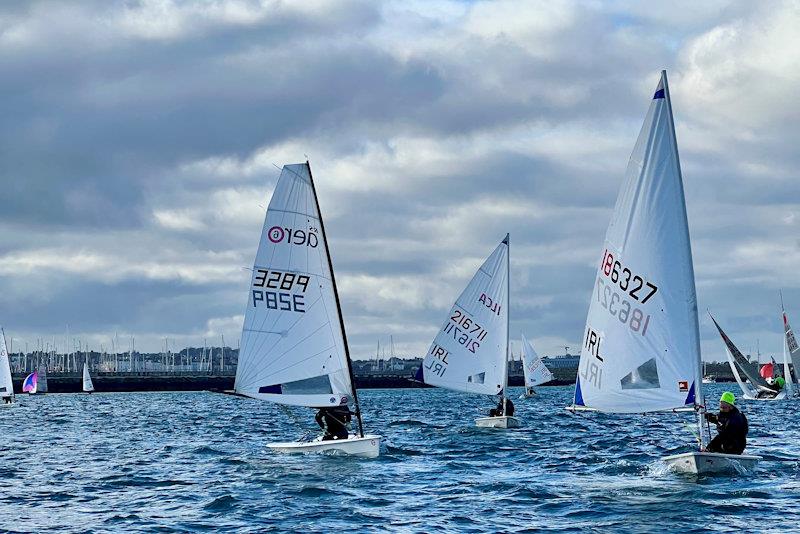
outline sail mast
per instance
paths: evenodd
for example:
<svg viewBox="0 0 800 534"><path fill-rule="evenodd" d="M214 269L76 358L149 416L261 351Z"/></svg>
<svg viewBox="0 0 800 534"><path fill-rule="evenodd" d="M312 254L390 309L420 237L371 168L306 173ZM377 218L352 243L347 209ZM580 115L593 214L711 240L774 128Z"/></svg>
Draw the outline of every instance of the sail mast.
<svg viewBox="0 0 800 534"><path fill-rule="evenodd" d="M504 242L507 248L506 261L506 274L507 278L506 282L507 296L506 302L507 306L506 313L506 345L505 350L503 380L504 380L503 389L503 416L507 415L506 407L507 401L508 373L509 341L510 337L510 243L509 234L507 233Z"/></svg>
<svg viewBox="0 0 800 534"><path fill-rule="evenodd" d="M358 423L360 437L364 437L363 425L355 381L346 333L336 281L331 256L328 252L327 259L329 268L331 275L331 280L339 318L343 340L348 372L351 384L351 393L353 397L356 415ZM309 162L305 161L309 175L309 179L315 204L319 214L320 230L325 249L329 251L326 233L313 178Z"/></svg>

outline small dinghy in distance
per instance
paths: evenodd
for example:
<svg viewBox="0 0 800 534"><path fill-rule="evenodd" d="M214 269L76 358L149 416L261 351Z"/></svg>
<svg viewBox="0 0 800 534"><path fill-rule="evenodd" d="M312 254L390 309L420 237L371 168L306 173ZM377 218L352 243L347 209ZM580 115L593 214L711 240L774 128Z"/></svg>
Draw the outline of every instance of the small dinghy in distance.
<svg viewBox="0 0 800 534"><path fill-rule="evenodd" d="M712 473L737 473L742 456L702 452L709 438L704 432L703 415L705 407L701 382L701 358L695 282L684 194L666 74L663 70L661 77L630 159L606 236L586 322L572 409L631 414L668 411L696 411L699 451L688 453L692 460L684 461L687 455L668 456L662 460L675 471L699 474Z"/></svg>
<svg viewBox="0 0 800 534"><path fill-rule="evenodd" d="M524 378L524 383L526 390L524 397L528 398L535 394L534 387L554 380L554 376L551 371L547 368L543 361L536 352L528 340L522 334L522 363Z"/></svg>
<svg viewBox="0 0 800 534"><path fill-rule="evenodd" d="M503 406L507 405L507 387L509 348L509 236L507 235L478 270L451 309L444 324L436 337L415 376L416 380L431 385L456 391L489 395L500 395ZM475 419L475 425L484 428L514 428L520 425L519 419L511 416L494 416Z"/></svg>
<svg viewBox="0 0 800 534"><path fill-rule="evenodd" d="M742 397L747 400L771 401L784 399L787 393L785 389L781 390L777 390L771 387L769 383L758 373L752 373L750 370L750 363L722 329L713 316L709 313L710 316L725 344L728 361L734 377L738 385L742 392ZM748 381L747 384L741 377L740 372L745 374ZM791 385L787 380L787 384L791 387Z"/></svg>
<svg viewBox="0 0 800 534"><path fill-rule="evenodd" d="M82 384L82 391L86 393L91 393L95 391L91 377L89 372L88 363L88 351L83 365Z"/></svg>
<svg viewBox="0 0 800 534"><path fill-rule="evenodd" d="M38 371L34 370L35 371L26 376L23 382L22 391L31 395L37 394L38 386Z"/></svg>
<svg viewBox="0 0 800 534"><path fill-rule="evenodd" d="M0 406L10 407L16 403L10 366L10 359L6 344L4 330L0 327Z"/></svg>
<svg viewBox="0 0 800 534"><path fill-rule="evenodd" d="M324 227L309 163L284 166L268 207L253 270L243 327L235 385L235 394L285 405L315 408L336 408L354 404L359 433L340 440L315 440L267 444L271 450L284 453L334 453L373 458L379 456L381 436L364 433L359 402L355 386L343 319Z"/></svg>

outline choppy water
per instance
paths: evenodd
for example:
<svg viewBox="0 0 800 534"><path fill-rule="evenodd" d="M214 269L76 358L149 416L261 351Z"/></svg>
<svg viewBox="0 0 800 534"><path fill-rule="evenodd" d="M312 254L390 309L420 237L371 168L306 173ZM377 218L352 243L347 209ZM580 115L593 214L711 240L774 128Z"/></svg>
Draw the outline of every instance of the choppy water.
<svg viewBox="0 0 800 534"><path fill-rule="evenodd" d="M657 458L686 449L693 436L685 425L689 415L614 416L595 414L576 416L562 410L572 397L572 387L540 388L540 396L516 403L522 429L499 431L474 429L472 420L492 406L490 399L435 390L367 390L360 392L369 430L383 434L385 445L379 460L329 456L288 456L271 453L263 447L267 441L295 439L302 431L274 405L210 393L165 393L22 396L17 407L0 410L2 436L0 472L0 530L78 532L120 531L131 532L237 531L368 532L401 531L449 532L622 531L628 532L796 530L800 516L800 429L796 423L798 401L745 404L751 424L749 451L766 457L754 476L695 478L668 473ZM296 410L297 415L312 424L311 411ZM709 390L716 398L723 388L714 384Z"/></svg>

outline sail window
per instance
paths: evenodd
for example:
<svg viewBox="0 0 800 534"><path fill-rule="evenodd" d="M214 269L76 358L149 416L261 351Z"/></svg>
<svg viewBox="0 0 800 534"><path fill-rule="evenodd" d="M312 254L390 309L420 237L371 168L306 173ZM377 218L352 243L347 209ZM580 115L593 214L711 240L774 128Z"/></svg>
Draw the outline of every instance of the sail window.
<svg viewBox="0 0 800 534"><path fill-rule="evenodd" d="M306 395L321 394L332 394L333 391L330 379L328 375L323 375L314 377L280 384L259 387L259 393L266 394Z"/></svg>
<svg viewBox="0 0 800 534"><path fill-rule="evenodd" d="M626 375L621 380L621 386L623 390L634 389L656 389L660 388L657 366L655 358L651 359L639 366L633 371Z"/></svg>

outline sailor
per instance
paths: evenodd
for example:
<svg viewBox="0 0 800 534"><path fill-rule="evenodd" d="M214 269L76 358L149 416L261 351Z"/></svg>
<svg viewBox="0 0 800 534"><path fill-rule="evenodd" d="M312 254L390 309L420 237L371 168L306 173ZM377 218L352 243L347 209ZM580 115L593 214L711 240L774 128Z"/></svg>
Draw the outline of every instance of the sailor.
<svg viewBox="0 0 800 534"><path fill-rule="evenodd" d="M10 396L4 396L3 399L4 403L7 404L11 404L12 402L12 397Z"/></svg>
<svg viewBox="0 0 800 534"><path fill-rule="evenodd" d="M351 420L352 413L347 405L341 406L320 408L315 418L316 422L324 430L323 440L348 439L348 434L347 425Z"/></svg>
<svg viewBox="0 0 800 534"><path fill-rule="evenodd" d="M489 415L490 417L513 416L515 409L513 403L510 399L504 399L501 392L501 396L497 408L490 409ZM504 408L504 400L505 402L505 411Z"/></svg>
<svg viewBox="0 0 800 534"><path fill-rule="evenodd" d="M706 413L705 417L708 421L716 423L718 434L708 445L705 450L709 452L714 452L730 454L742 454L746 446L746 438L749 428L748 422L744 414L739 411L735 405L735 397L733 393L725 391L720 398L720 414Z"/></svg>

